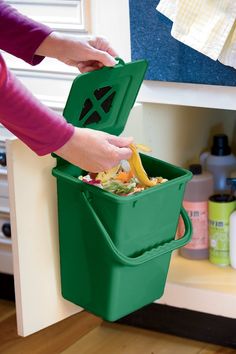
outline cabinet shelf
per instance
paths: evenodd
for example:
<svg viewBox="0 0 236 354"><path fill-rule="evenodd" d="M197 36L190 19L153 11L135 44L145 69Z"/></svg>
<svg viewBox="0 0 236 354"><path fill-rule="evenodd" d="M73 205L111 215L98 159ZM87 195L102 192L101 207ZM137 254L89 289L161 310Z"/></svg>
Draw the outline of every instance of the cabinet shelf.
<svg viewBox="0 0 236 354"><path fill-rule="evenodd" d="M178 255L173 257L173 262L170 267L170 271L168 281L173 282L177 282L185 285L185 284L199 288L206 289L223 292L231 293L236 296L236 270L229 266L227 267L223 267L217 266L211 263L207 260L192 260L186 259Z"/></svg>
<svg viewBox="0 0 236 354"><path fill-rule="evenodd" d="M232 110L236 110L236 102L235 98L236 92L236 87L209 85L198 84L176 83L172 82L150 81L145 80L142 85L138 97L138 102L149 103L156 103L163 104L209 108Z"/></svg>
<svg viewBox="0 0 236 354"><path fill-rule="evenodd" d="M235 304L236 300L236 270L231 267L220 267L212 264L207 260L202 261L198 260L189 260L182 257L176 253L172 258L169 270L166 287L163 297L156 302L165 303L165 304L213 314L232 318L236 318L236 308Z"/></svg>

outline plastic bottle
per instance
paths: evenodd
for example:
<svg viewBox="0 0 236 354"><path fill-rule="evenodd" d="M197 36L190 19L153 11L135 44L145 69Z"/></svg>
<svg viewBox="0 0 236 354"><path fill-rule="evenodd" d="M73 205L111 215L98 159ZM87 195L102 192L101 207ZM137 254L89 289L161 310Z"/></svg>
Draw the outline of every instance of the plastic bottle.
<svg viewBox="0 0 236 354"><path fill-rule="evenodd" d="M230 214L229 227L229 247L230 261L230 265L234 268L236 269L236 210L232 212L231 216ZM231 183L231 195L234 195L235 197L236 187L236 172L232 172L234 173L231 173L231 179L230 177Z"/></svg>
<svg viewBox="0 0 236 354"><path fill-rule="evenodd" d="M191 259L208 259L209 252L208 247L208 200L209 196L213 194L213 176L208 172L202 172L202 168L200 164L193 164L189 166L189 170L193 173L193 178L188 183L186 187L183 203L183 205L188 213L193 225L193 230L192 239L190 243L180 249L180 253L183 257ZM182 236L184 230L182 221L180 221L179 232Z"/></svg>
<svg viewBox="0 0 236 354"><path fill-rule="evenodd" d="M229 228L229 241L230 259L230 265L234 268L236 269L236 210L230 215Z"/></svg>
<svg viewBox="0 0 236 354"><path fill-rule="evenodd" d="M236 206L236 198L232 195L228 193L224 194L221 193L210 196L208 204L209 233L209 261L215 265L224 267L230 265L229 238L229 221L231 213L235 210Z"/></svg>
<svg viewBox="0 0 236 354"><path fill-rule="evenodd" d="M204 169L212 173L214 181L214 193L223 193L228 192L229 189L226 183L226 178L230 176L230 173L236 169L236 157L231 153L231 149L228 143L228 139L227 135L223 134L218 134L213 136L213 144L210 152L204 152L200 157L200 161Z"/></svg>
<svg viewBox="0 0 236 354"><path fill-rule="evenodd" d="M234 171L230 173L230 178L232 178L236 179L236 170L234 170ZM234 196L236 196L236 189L235 187Z"/></svg>

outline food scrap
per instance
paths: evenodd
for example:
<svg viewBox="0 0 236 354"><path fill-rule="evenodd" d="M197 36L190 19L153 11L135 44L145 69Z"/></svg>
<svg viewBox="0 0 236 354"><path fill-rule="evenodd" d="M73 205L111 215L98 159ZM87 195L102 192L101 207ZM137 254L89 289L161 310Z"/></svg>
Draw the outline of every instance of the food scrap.
<svg viewBox="0 0 236 354"><path fill-rule="evenodd" d="M149 188L163 183L167 181L167 179L160 177L149 177L143 167L141 159L138 152L138 149L147 152L151 150L144 145L138 144L132 144L129 146L132 151L132 155L129 161L123 161L118 165L107 171L97 173L99 174L89 173L84 176L79 176L79 179L84 182L93 185L120 196L126 196L134 194L142 191Z"/></svg>

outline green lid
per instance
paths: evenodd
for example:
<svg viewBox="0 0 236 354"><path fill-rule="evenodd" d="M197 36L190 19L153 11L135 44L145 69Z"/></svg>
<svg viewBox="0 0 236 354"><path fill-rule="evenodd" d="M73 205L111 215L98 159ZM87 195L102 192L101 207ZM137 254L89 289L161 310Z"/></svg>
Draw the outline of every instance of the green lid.
<svg viewBox="0 0 236 354"><path fill-rule="evenodd" d="M114 67L105 67L99 70L79 75L73 82L66 104L63 114L67 121L77 127L82 127L100 130L111 134L118 135L123 131L131 109L134 103L145 74L147 67L147 62L143 60L132 62L126 64L120 58L118 64Z"/></svg>

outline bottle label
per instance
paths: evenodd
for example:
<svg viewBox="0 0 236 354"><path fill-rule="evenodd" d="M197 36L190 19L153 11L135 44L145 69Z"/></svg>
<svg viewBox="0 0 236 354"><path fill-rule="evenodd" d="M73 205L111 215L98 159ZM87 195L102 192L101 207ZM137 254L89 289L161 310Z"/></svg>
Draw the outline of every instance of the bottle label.
<svg viewBox="0 0 236 354"><path fill-rule="evenodd" d="M187 212L192 223L193 231L192 236L192 240L188 244L183 247L187 249L197 250L204 249L208 248L208 201L200 202L195 202L183 201L183 205ZM184 235L184 224L182 218L180 218L179 227L179 235Z"/></svg>
<svg viewBox="0 0 236 354"><path fill-rule="evenodd" d="M213 200L209 200L209 240L210 244L209 253L209 258L212 263L219 265L226 266L230 264L229 251L229 219L232 212L234 211L236 204L235 200L231 201L219 202Z"/></svg>
<svg viewBox="0 0 236 354"><path fill-rule="evenodd" d="M209 220L210 240L209 258L212 263L219 265L225 265L223 266L229 265L230 262L229 257L229 227L225 221L223 220L211 220L213 219Z"/></svg>

